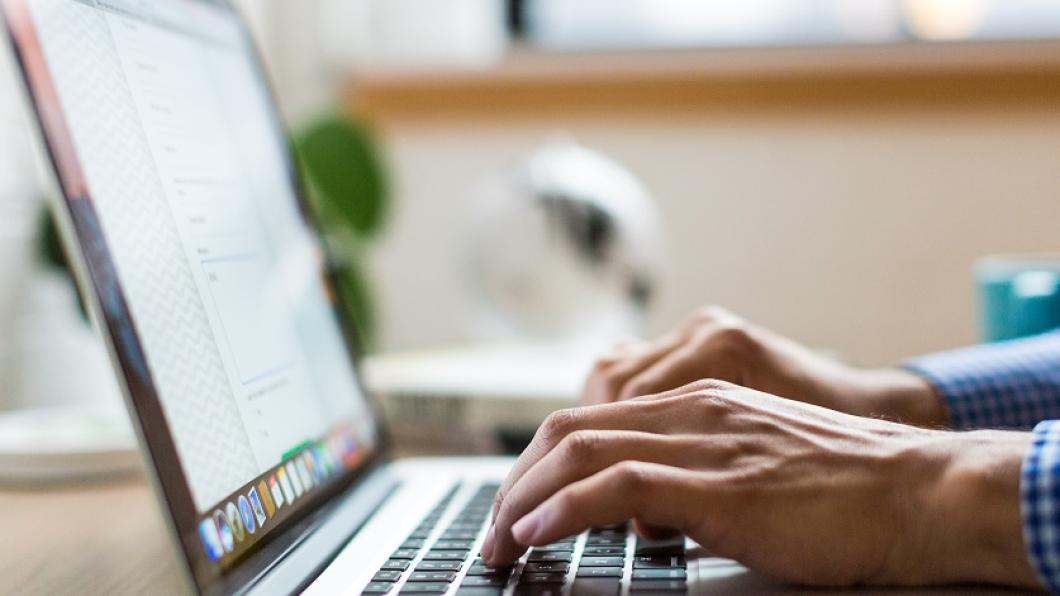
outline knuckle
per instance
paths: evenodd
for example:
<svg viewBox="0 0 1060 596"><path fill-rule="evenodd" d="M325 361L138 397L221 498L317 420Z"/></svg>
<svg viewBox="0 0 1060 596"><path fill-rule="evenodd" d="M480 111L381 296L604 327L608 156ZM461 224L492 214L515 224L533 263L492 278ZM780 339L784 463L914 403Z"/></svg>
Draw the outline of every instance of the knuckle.
<svg viewBox="0 0 1060 596"><path fill-rule="evenodd" d="M600 447L601 439L600 433L596 431L586 430L578 430L568 435L563 439L562 444L563 452L568 460L575 461L580 461L589 458Z"/></svg>
<svg viewBox="0 0 1060 596"><path fill-rule="evenodd" d="M708 378L697 380L685 386L687 396L714 396L721 397L727 391L735 386L730 383L721 379Z"/></svg>
<svg viewBox="0 0 1060 596"><path fill-rule="evenodd" d="M626 494L633 495L638 494L646 488L649 482L649 476L646 465L641 462L630 460L626 460L613 466L614 474L613 480L618 488Z"/></svg>
<svg viewBox="0 0 1060 596"><path fill-rule="evenodd" d="M738 368L744 368L758 364L762 362L765 351L764 347L755 331L749 326L745 324L734 325L723 329L719 338L719 357L728 361L730 366L734 366Z"/></svg>
<svg viewBox="0 0 1060 596"><path fill-rule="evenodd" d="M603 373L612 367L617 363L623 360L622 356L615 354L598 357L595 361L592 368L593 372L598 374Z"/></svg>
<svg viewBox="0 0 1060 596"><path fill-rule="evenodd" d="M597 368L590 372L585 386L591 387L612 399L620 388L621 379L615 367L610 365L601 367L598 362Z"/></svg>
<svg viewBox="0 0 1060 596"><path fill-rule="evenodd" d="M539 431L541 438L547 442L556 442L568 433L574 428L579 415L576 408L568 408L555 411L547 416L541 426Z"/></svg>
<svg viewBox="0 0 1060 596"><path fill-rule="evenodd" d="M499 517L501 510L504 506L508 492L506 488L503 487L498 490L494 498L492 510L495 518Z"/></svg>
<svg viewBox="0 0 1060 596"><path fill-rule="evenodd" d="M510 522L514 522L515 520L511 518L513 505L511 499L506 499L497 505L495 521L498 525L505 525Z"/></svg>

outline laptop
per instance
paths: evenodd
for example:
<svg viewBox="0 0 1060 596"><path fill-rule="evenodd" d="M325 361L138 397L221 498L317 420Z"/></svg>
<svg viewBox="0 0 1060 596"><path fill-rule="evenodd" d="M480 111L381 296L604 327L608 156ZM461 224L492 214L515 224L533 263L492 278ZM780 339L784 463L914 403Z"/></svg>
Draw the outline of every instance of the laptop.
<svg viewBox="0 0 1060 596"><path fill-rule="evenodd" d="M84 298L107 344L191 590L203 594L459 594L464 595L539 594L618 595L702 591L709 585L721 592L758 591L769 584L730 561L695 556L684 538L654 542L638 539L625 525L601 528L531 551L510 568L489 569L478 556L496 490L512 461L505 458L395 459L378 408L361 384L351 340L354 328L336 307L318 231L311 222L277 110L242 20L225 0L0 0L5 27L57 185L54 207Z"/></svg>

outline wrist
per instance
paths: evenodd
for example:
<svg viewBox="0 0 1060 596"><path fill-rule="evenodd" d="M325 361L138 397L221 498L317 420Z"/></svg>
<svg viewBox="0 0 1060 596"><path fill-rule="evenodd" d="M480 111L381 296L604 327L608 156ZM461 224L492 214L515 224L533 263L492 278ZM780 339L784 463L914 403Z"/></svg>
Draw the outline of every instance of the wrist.
<svg viewBox="0 0 1060 596"><path fill-rule="evenodd" d="M948 416L942 396L926 378L902 369L861 370L859 376L859 384L864 394L863 402L867 410L863 415L881 417L894 421L918 426L939 428L948 426Z"/></svg>
<svg viewBox="0 0 1060 596"><path fill-rule="evenodd" d="M923 559L929 566L921 571L928 583L977 582L1040 589L1041 585L1028 559L1024 544L1019 483L1023 460L1030 447L1031 437L1029 433L994 431L978 431L962 433L939 433L944 436L934 452L946 462L937 478L921 496L922 500L914 506L912 525L921 529Z"/></svg>

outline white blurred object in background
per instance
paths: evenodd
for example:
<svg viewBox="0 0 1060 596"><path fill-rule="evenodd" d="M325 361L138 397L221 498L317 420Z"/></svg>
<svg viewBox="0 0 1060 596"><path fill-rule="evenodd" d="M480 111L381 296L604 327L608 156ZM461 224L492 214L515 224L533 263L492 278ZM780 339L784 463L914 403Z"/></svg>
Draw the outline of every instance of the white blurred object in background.
<svg viewBox="0 0 1060 596"><path fill-rule="evenodd" d="M502 56L507 47L509 35L506 26L504 0L448 0L442 3L435 0L324 0L321 10L321 37L325 54L334 65L344 68L354 65L423 65L478 66L492 63Z"/></svg>
<svg viewBox="0 0 1060 596"><path fill-rule="evenodd" d="M10 379L15 370L13 355L16 350L14 328L32 270L33 256L32 251L36 218L40 206L37 197L36 174L30 152L24 117L17 92L17 85L8 50L0 51L0 408L7 407L14 402Z"/></svg>
<svg viewBox="0 0 1060 596"><path fill-rule="evenodd" d="M599 345L638 333L663 262L659 219L647 190L630 172L606 156L572 142L558 141L543 145L510 170L487 177L479 187L472 208L466 260L472 311L480 338L492 340L558 340Z"/></svg>
<svg viewBox="0 0 1060 596"><path fill-rule="evenodd" d="M18 92L19 86L8 51L0 51L0 480L15 481L72 479L126 473L140 469L133 436L114 374L101 341L79 311L71 282L62 273L44 268L37 254L39 226L43 209L40 158L31 141L30 120Z"/></svg>

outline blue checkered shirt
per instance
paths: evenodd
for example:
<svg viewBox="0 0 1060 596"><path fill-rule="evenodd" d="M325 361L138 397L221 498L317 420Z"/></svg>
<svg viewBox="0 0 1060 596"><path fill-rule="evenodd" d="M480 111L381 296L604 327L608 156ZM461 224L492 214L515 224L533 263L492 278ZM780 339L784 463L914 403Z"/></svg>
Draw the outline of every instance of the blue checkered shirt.
<svg viewBox="0 0 1060 596"><path fill-rule="evenodd" d="M922 357L907 363L906 367L929 379L944 397L952 427L957 429L998 428L1033 430L1033 444L1023 464L1020 489L1024 540L1032 565L1051 592L1060 594L1060 330L1035 337L993 344L986 344Z"/></svg>

